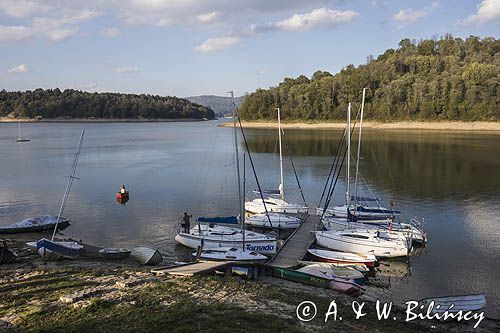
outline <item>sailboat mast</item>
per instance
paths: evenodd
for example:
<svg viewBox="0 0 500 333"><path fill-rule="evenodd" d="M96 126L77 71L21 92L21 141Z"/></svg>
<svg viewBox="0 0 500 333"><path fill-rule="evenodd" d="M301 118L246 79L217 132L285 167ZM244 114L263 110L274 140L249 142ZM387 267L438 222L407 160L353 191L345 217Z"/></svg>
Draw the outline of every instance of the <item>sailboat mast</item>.
<svg viewBox="0 0 500 333"><path fill-rule="evenodd" d="M359 130L358 142L357 159L356 163L355 186L354 190L355 192L354 197L355 195L355 207L357 206L357 202L358 194L357 190L358 188L358 176L359 170L360 152L362 133L362 129L364 110L365 97L366 89L368 88L363 88L362 102L361 109L360 119Z"/></svg>
<svg viewBox="0 0 500 333"><path fill-rule="evenodd" d="M351 129L350 125L351 117L351 105L350 101L348 105L347 116L347 126L346 135L347 141L346 139L347 145L347 169L346 174L347 180L346 201L349 211L350 199L350 192L349 194L350 188L350 141Z"/></svg>
<svg viewBox="0 0 500 333"><path fill-rule="evenodd" d="M18 139L21 140L21 125L19 119L18 122Z"/></svg>
<svg viewBox="0 0 500 333"><path fill-rule="evenodd" d="M78 146L72 165L71 170L63 197L60 208L58 213L56 222L52 236L51 241L53 241L55 237L56 234L59 221L60 220L65 206L67 201L67 198L71 189L72 184L75 177L76 170L82 146L85 130L82 130L82 131Z"/></svg>
<svg viewBox="0 0 500 333"><path fill-rule="evenodd" d="M245 250L245 242L244 221L245 217L244 214L242 198L240 178L239 156L238 143L237 123L236 122L236 107L234 101L234 92L230 91L233 106L232 113L233 119L234 137L235 153L236 167L237 179L238 195L240 215L240 222L242 234L243 240L242 238L243 243L242 244L243 250Z"/></svg>
<svg viewBox="0 0 500 333"><path fill-rule="evenodd" d="M277 108L278 120L279 144L280 164L280 186L279 188L282 200L285 200L284 189L284 178L283 167L282 146L282 141L281 134L282 136L281 125L280 112L280 108Z"/></svg>

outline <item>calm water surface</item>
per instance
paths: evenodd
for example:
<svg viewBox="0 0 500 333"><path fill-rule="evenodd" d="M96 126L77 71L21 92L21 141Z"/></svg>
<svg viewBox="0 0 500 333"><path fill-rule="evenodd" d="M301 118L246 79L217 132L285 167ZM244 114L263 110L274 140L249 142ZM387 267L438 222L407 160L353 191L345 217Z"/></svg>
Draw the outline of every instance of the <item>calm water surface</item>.
<svg viewBox="0 0 500 333"><path fill-rule="evenodd" d="M13 143L17 135L17 124L0 123L0 224L8 224L39 214L57 214L64 187L81 129L86 128L86 136L77 174L81 179L75 183L64 215L74 222L63 234L98 245L131 247L141 244L155 245L171 260L185 257L190 251L175 244L174 238L180 214L186 210L195 216L213 214L237 214L236 186L231 129L218 127L216 122L194 123L118 123L98 124L76 123L40 123L23 125L23 135L32 138L28 143ZM390 131L392 132L365 131L360 167L363 183L360 191L367 196L373 194L387 202L393 200L402 211L405 219L415 216L425 219L425 227L429 240L425 249L412 258L410 271L403 262L385 263L398 272L391 279L391 287L387 289L370 288L371 295L401 302L436 295L486 292L489 316L500 317L500 136L493 134ZM313 207L317 205L341 131L298 131L288 130L285 135L285 190L290 201L300 202L300 197L288 156L291 152L307 200ZM276 146L277 132L270 130L247 130L246 135L261 183L268 188L276 188L279 181L279 163ZM125 207L115 202L115 193L125 183L132 195ZM341 178L333 202L342 203L346 184ZM256 183L247 169L247 197L251 197Z"/></svg>

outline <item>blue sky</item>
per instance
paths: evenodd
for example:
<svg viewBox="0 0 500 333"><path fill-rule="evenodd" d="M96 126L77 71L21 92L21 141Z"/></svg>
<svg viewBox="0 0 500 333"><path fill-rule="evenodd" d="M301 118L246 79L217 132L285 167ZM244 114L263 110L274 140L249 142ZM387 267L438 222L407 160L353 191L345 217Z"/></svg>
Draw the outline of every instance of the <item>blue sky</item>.
<svg viewBox="0 0 500 333"><path fill-rule="evenodd" d="M39 88L71 88L92 91L108 91L185 96L208 94L223 95L229 90L234 90L236 95L276 85L285 77L293 77L303 74L309 76L317 70L324 70L335 73L348 64L358 65L365 62L368 55L378 55L388 48L395 48L402 38L421 39L451 33L462 38L470 35L499 37L500 25L500 0L460 0L415 1L405 0L174 0L0 0L0 89L23 90Z"/></svg>

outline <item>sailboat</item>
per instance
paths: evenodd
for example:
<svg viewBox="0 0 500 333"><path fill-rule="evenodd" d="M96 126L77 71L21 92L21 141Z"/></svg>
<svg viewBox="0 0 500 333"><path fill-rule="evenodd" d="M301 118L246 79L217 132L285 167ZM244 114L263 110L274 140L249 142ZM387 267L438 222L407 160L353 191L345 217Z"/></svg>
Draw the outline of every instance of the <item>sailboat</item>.
<svg viewBox="0 0 500 333"><path fill-rule="evenodd" d="M334 207L326 210L319 208L317 210L317 214L328 217L349 218L354 221L371 221L369 220L385 222L388 218L392 220L402 213L398 210L384 207L380 204L380 199L358 196L357 192L358 186L360 152L362 133L362 129L364 109L366 92L367 88L363 88L362 100L358 138L358 143L356 169L354 189L355 195L351 196L348 195L346 199L346 204ZM350 179L349 168L348 166L347 179L347 186L350 187ZM350 156L347 156L347 162L349 166ZM350 128L349 131L349 137L346 139L350 141ZM349 194L349 188L347 192Z"/></svg>
<svg viewBox="0 0 500 333"><path fill-rule="evenodd" d="M226 253L221 249L219 253L220 257L227 255L231 257L233 261L238 261L238 257L245 259L246 255L244 253L239 257L237 252L231 250L234 248L241 249L242 252L251 251L263 254L275 254L277 250L277 241L275 237L247 230L244 227L244 214L240 176L238 140L236 121L236 107L233 100L233 118L235 157L236 161L235 165L236 169L238 189L238 201L240 213L239 217L235 216L222 218L220 217L208 218L206 217L197 219L198 223L188 233L182 232L178 233L175 237L176 242L193 249L201 248L203 256L203 250L212 252L214 248L225 247L226 251L232 251L233 253ZM230 224L239 223L240 228L217 225L215 224L225 220ZM231 95L233 99L232 91Z"/></svg>
<svg viewBox="0 0 500 333"><path fill-rule="evenodd" d="M82 131L77 149L72 165L71 170L61 204L52 236L50 240L45 238L43 238L36 242L36 246L39 254L46 260L57 260L63 258L73 259L79 256L84 250L82 245L73 241L55 241L54 239L58 229L58 224L61 219L61 216L65 207L72 185L74 179L77 179L75 175L82 146L85 130Z"/></svg>
<svg viewBox="0 0 500 333"><path fill-rule="evenodd" d="M27 142L31 140L28 138L22 138L21 135L21 123L22 122L18 121L18 139L15 140L15 142Z"/></svg>
<svg viewBox="0 0 500 333"><path fill-rule="evenodd" d="M264 199L262 198L257 198L251 201L245 203L245 210L254 214L265 214L269 212L280 213L292 213L296 214L301 213L308 213L308 207L303 205L285 202L284 185L283 158L282 155L282 133L280 115L280 108L277 108L278 126L279 153L280 165L280 184L278 190L272 190L262 191L262 194L269 194L270 196ZM276 197L275 195L279 195L281 197Z"/></svg>
<svg viewBox="0 0 500 333"><path fill-rule="evenodd" d="M386 237L377 230L358 228L360 229L349 229L338 231L333 230L316 232L315 235L317 244L328 249L365 255L372 254L378 257L396 257L409 255L409 245L406 239ZM350 122L351 118L351 103L349 103L347 113L347 131L346 135L347 141L347 184L346 201L349 208L351 199L350 192L350 138L351 126ZM349 213L348 209L345 210Z"/></svg>

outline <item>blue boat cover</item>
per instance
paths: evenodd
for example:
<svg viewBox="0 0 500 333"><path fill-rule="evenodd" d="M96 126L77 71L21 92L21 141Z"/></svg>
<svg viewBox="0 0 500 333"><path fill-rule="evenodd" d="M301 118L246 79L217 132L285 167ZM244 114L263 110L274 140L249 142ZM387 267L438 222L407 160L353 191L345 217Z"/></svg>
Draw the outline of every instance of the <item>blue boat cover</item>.
<svg viewBox="0 0 500 333"><path fill-rule="evenodd" d="M37 247L38 251L41 248L46 248L46 249L59 254L63 256L71 257L75 257L77 256L83 251L82 248L74 248L62 245L44 238L36 242Z"/></svg>
<svg viewBox="0 0 500 333"><path fill-rule="evenodd" d="M198 217L197 220L199 222L211 223L220 224L235 224L235 225L239 224L238 218L235 216L229 216L227 217Z"/></svg>

